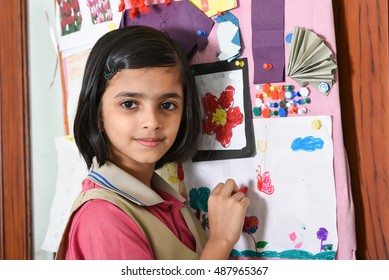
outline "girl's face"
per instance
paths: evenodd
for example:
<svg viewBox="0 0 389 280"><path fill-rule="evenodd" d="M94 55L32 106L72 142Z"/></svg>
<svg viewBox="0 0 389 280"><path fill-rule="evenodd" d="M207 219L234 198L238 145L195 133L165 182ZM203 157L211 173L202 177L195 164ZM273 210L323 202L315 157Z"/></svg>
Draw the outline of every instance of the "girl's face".
<svg viewBox="0 0 389 280"><path fill-rule="evenodd" d="M120 70L109 82L102 98L101 127L108 139L109 155L109 160L125 170L140 170L144 168L154 168L154 164L168 151L175 141L180 125L183 112L184 100L183 88L179 76L178 67L151 67L153 68L130 69Z"/></svg>

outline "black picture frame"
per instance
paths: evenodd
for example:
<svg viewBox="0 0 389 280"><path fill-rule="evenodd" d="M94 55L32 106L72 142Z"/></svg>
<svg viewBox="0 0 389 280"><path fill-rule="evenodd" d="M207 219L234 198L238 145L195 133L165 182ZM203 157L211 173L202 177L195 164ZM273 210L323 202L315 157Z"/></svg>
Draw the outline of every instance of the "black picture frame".
<svg viewBox="0 0 389 280"><path fill-rule="evenodd" d="M239 158L247 158L255 155L255 139L253 127L252 112L248 74L248 63L247 58L240 58L230 62L226 61L220 61L216 62L192 65L191 68L194 77L205 75L222 73L227 74L232 71L237 72L234 70L240 70L242 75L242 81L243 89L242 87L243 96L241 96L243 103L243 121L245 125L244 132L246 139L246 143L243 148L233 149L199 149L192 159L192 162L230 159ZM198 89L201 87L207 87L204 84L200 85L196 82ZM201 99L205 94L201 94L199 89Z"/></svg>

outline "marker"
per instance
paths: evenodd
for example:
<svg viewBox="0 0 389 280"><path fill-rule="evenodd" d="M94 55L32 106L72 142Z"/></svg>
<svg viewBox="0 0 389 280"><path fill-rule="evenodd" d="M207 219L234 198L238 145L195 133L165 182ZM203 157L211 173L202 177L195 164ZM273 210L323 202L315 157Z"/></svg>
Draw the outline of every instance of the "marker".
<svg viewBox="0 0 389 280"><path fill-rule="evenodd" d="M247 186L244 186L240 188L239 191L240 192L244 193L245 194L247 192L248 188Z"/></svg>

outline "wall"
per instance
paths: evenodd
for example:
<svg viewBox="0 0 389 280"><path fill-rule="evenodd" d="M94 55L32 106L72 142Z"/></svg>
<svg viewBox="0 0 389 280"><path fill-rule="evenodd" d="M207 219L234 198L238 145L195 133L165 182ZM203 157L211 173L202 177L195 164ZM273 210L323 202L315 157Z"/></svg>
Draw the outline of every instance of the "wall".
<svg viewBox="0 0 389 280"><path fill-rule="evenodd" d="M55 147L54 138L60 136L64 135L63 115L62 106L62 95L59 68L55 71L57 56L52 42L48 25L45 14L45 8L47 8L50 20L54 20L54 0L29 0L28 3L29 66L30 90L30 123L31 157L32 211L33 235L33 259L48 259L52 258L52 254L39 249L44 239L48 223L51 204L54 196L57 172L57 156ZM55 78L52 86L50 87L53 77Z"/></svg>

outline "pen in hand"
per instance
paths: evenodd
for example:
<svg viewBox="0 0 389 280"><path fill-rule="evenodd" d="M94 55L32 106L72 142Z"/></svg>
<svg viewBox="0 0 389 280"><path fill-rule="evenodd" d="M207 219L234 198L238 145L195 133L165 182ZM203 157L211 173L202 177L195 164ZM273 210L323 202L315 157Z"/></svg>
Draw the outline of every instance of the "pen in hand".
<svg viewBox="0 0 389 280"><path fill-rule="evenodd" d="M239 192L241 192L245 194L247 192L248 188L247 186L242 186L239 190Z"/></svg>

